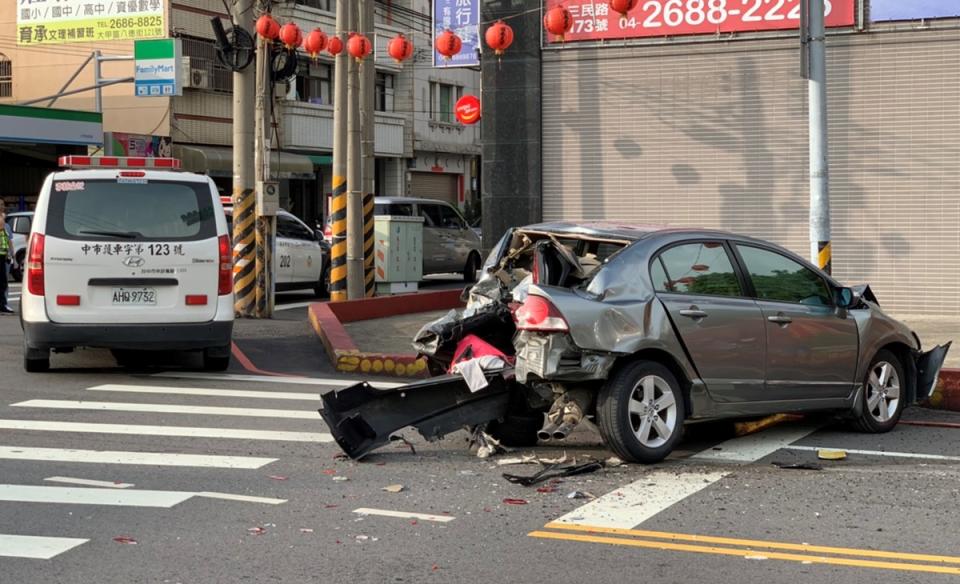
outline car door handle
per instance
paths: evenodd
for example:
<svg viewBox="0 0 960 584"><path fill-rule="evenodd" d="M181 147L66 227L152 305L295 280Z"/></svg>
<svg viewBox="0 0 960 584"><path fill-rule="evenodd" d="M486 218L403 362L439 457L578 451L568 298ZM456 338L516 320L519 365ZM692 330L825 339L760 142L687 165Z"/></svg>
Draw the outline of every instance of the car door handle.
<svg viewBox="0 0 960 584"><path fill-rule="evenodd" d="M695 308L680 310L679 313L682 316L690 318L695 320L705 318L709 315L706 312Z"/></svg>
<svg viewBox="0 0 960 584"><path fill-rule="evenodd" d="M781 313L774 316L770 316L766 319L770 322L781 325L785 325L789 324L793 322L791 318Z"/></svg>

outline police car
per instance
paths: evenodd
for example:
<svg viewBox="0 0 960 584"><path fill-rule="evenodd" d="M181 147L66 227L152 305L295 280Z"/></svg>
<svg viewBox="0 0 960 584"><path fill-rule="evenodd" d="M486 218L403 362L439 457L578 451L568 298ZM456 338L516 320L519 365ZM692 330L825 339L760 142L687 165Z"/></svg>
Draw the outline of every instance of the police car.
<svg viewBox="0 0 960 584"><path fill-rule="evenodd" d="M214 182L207 176L177 171L180 161L168 158L143 158L64 156L59 165L70 169L48 175L40 193L29 237L21 301L21 322L24 332L24 368L31 372L46 371L50 365L50 352L68 351L81 346L126 350L202 350L205 370L225 370L229 364L234 313L231 245L226 218Z"/></svg>
<svg viewBox="0 0 960 584"><path fill-rule="evenodd" d="M273 265L275 291L286 291L308 289L313 290L315 296L320 297L328 293L330 262L330 246L324 239L293 214L280 209L276 216L276 236ZM230 197L222 196L221 201L226 212L228 224L232 234L232 202Z"/></svg>

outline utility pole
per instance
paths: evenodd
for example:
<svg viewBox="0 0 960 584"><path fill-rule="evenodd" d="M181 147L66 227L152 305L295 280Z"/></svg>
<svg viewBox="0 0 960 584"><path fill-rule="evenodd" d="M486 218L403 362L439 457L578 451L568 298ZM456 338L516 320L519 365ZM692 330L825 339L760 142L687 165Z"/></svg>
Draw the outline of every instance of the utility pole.
<svg viewBox="0 0 960 584"><path fill-rule="evenodd" d="M255 229L256 209L254 159L254 109L255 73L253 68L248 67L242 71L233 73L233 242L235 314L241 317L254 317L255 299L255 276L256 248ZM248 31L252 30L254 22L253 0L235 0L233 4L233 18L235 25Z"/></svg>
<svg viewBox="0 0 960 584"><path fill-rule="evenodd" d="M824 0L801 0L801 17L802 71L804 78L808 79L810 205L810 246L812 261L827 273L831 273L832 257L830 223L827 111L824 6Z"/></svg>
<svg viewBox="0 0 960 584"><path fill-rule="evenodd" d="M376 74L375 53L363 61L361 68L360 99L360 114L362 129L362 219L363 223L362 240L364 297L373 297L375 289L374 253L374 199L375 177L375 152L374 148L375 128L375 92ZM374 0L361 0L360 11L359 31L372 40L375 38L374 11Z"/></svg>
<svg viewBox="0 0 960 584"><path fill-rule="evenodd" d="M255 127L255 174L257 194L256 201L256 317L261 318L271 318L273 313L273 289L272 258L275 209L270 209L267 201L270 176L270 159L269 152L271 124L267 116L268 108L272 107L273 87L271 72L271 48L268 40L257 35L256 68ZM263 13L265 1L258 0L258 6Z"/></svg>
<svg viewBox="0 0 960 584"><path fill-rule="evenodd" d="M332 301L342 301L348 299L347 288L347 127L348 94L347 89L349 58L346 51L341 51L335 58L334 81L334 120L333 143L332 196L330 210L332 229L331 264L330 279L330 295ZM352 28L351 17L351 3L343 0L336 2L336 34L346 47L347 35Z"/></svg>
<svg viewBox="0 0 960 584"><path fill-rule="evenodd" d="M362 138L359 91L360 62L352 57L349 61L347 89L348 101L347 123L348 127L347 142L347 247L347 289L350 300L365 297L364 284L363 225L363 202L361 156L362 151L361 144ZM358 24L357 4L364 4L369 0L359 0L359 2L351 2L352 22Z"/></svg>

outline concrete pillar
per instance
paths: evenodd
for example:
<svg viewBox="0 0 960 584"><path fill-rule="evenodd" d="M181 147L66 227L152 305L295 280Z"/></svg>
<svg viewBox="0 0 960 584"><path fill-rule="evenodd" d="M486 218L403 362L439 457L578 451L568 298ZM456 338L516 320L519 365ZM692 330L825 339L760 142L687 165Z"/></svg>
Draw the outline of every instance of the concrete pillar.
<svg viewBox="0 0 960 584"><path fill-rule="evenodd" d="M481 22L491 22L508 17L515 34L513 45L499 58L490 51L485 51L482 58L482 149L481 186L483 242L488 248L498 241L507 228L540 221L542 188L541 173L541 16L538 10L529 11L529 3L522 0L481 0Z"/></svg>

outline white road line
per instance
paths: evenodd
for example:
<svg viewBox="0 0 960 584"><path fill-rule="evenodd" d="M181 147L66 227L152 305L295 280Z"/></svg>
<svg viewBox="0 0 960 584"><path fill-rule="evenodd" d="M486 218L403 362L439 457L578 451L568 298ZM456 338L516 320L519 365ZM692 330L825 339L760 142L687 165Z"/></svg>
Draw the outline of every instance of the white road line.
<svg viewBox="0 0 960 584"><path fill-rule="evenodd" d="M628 485L598 498L558 519L560 523L593 525L601 527L632 528L688 497L708 487L728 475L731 471L687 471L681 467L673 471L656 471ZM709 449L692 456L689 460L697 462L725 462L740 465L754 462L779 450L817 430L819 426L796 425L774 427L746 437L731 439L719 445L719 450Z"/></svg>
<svg viewBox="0 0 960 584"><path fill-rule="evenodd" d="M280 305L276 305L274 309L276 311L288 310L308 307L315 302L300 302L298 303L293 303Z"/></svg>
<svg viewBox="0 0 960 584"><path fill-rule="evenodd" d="M276 441L320 443L328 443L333 441L332 435L328 433L214 428L169 426L91 423L0 419L0 429L92 433L158 436L168 436Z"/></svg>
<svg viewBox="0 0 960 584"><path fill-rule="evenodd" d="M628 485L598 498L556 520L556 522L571 524L583 524L600 527L633 528L676 503L704 489L728 475L730 472L686 472L679 469L675 471L655 471Z"/></svg>
<svg viewBox="0 0 960 584"><path fill-rule="evenodd" d="M404 512L369 508L358 508L353 511L354 513L367 516L371 515L398 518L413 519L437 522L448 522L453 520L454 516L434 515L408 512Z"/></svg>
<svg viewBox="0 0 960 584"><path fill-rule="evenodd" d="M258 469L277 460L272 458L163 453L85 450L46 448L34 448L10 446L0 446L0 459L107 464L147 465L243 469Z"/></svg>
<svg viewBox="0 0 960 584"><path fill-rule="evenodd" d="M206 396L225 397L233 397L257 399L297 400L319 401L321 396L317 393L280 392L200 388L157 386L141 386L117 384L107 384L87 388L88 391L101 391L135 393Z"/></svg>
<svg viewBox="0 0 960 584"><path fill-rule="evenodd" d="M269 504L277 505L285 503L288 500L274 498L251 496L214 492L199 492L195 495L199 497L245 502Z"/></svg>
<svg viewBox="0 0 960 584"><path fill-rule="evenodd" d="M44 481L71 484L75 484L85 486L101 487L105 488L124 489L134 487L135 485L131 483L118 483L106 481L56 476L43 479Z"/></svg>
<svg viewBox="0 0 960 584"><path fill-rule="evenodd" d="M31 559L49 559L89 541L89 539L32 536L5 534L0 534L0 557L11 557Z"/></svg>
<svg viewBox="0 0 960 584"><path fill-rule="evenodd" d="M162 508L170 508L195 496L191 492L141 490L123 490L96 488L0 484L0 501L34 503L48 503Z"/></svg>
<svg viewBox="0 0 960 584"><path fill-rule="evenodd" d="M784 425L770 428L754 434L739 438L735 438L722 443L715 447L696 454L690 458L698 462L705 461L743 463L751 463L761 459L803 438L819 429L819 426L803 425Z"/></svg>
<svg viewBox="0 0 960 584"><path fill-rule="evenodd" d="M348 387L362 381L361 379L337 378L286 377L258 375L232 374L214 374L191 372L163 372L150 375L154 377L181 379L195 379L221 381L233 381L303 385L317 385L338 388ZM404 383L374 381L370 383L379 388L393 388L405 385Z"/></svg>
<svg viewBox="0 0 960 584"><path fill-rule="evenodd" d="M787 446L786 449L800 451L817 451L822 449L833 450L842 450L849 454L857 454L870 456L874 456L902 458L911 458L929 460L960 461L960 456L955 456L902 452L863 450L842 448L811 446Z"/></svg>
<svg viewBox="0 0 960 584"><path fill-rule="evenodd" d="M80 400L41 400L37 399L11 404L11 407L28 407L106 411L144 412L159 413L202 415L212 415L300 419L321 420L316 410L257 409L249 408L223 407L133 403L84 401Z"/></svg>

